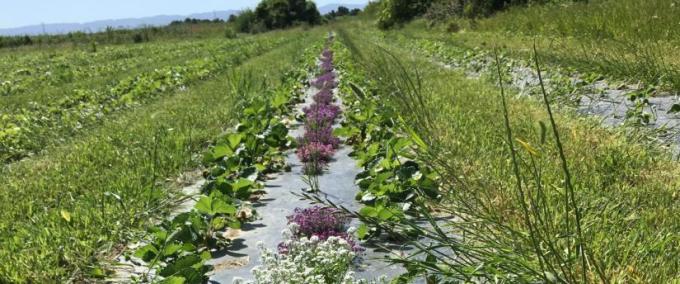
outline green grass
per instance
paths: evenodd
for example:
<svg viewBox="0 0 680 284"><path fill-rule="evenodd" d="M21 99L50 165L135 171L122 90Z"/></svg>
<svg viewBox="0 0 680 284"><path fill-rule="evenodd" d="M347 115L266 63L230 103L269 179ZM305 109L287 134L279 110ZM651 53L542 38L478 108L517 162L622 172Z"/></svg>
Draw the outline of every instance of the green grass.
<svg viewBox="0 0 680 284"><path fill-rule="evenodd" d="M413 38L425 38L442 41L446 44L474 48L486 48L501 47L518 56L528 58L531 54L532 47L535 41L540 51L548 61L584 72L598 72L614 78L662 86L667 89L680 90L680 35L677 31L680 27L677 14L680 14L680 3L673 0L651 0L647 1L627 0L594 0L587 3L562 4L558 5L538 5L527 7L515 7L487 18L474 21L455 19L449 20L463 30L456 33L448 32L449 23L429 27L424 21L415 21L398 32Z"/></svg>
<svg viewBox="0 0 680 284"><path fill-rule="evenodd" d="M2 101L4 106L13 110L0 117L0 159L10 162L21 159L41 151L45 146L62 143L87 128L100 123L112 114L152 102L159 98L196 83L210 78L240 64L244 60L274 48L284 41L284 35L280 33L272 33L266 35L234 40L216 39L190 44L176 44L179 50L173 50L161 45L150 45L140 48L149 58L135 57L130 60L106 62L107 54L102 59L85 54L75 55L78 60L100 62L94 66L105 78L89 74L88 67L70 62L71 55L56 60L56 66L66 65L65 71L54 72L54 76L61 77L62 72L72 77L66 81L83 79L76 90L69 89L74 86L57 81L55 89L36 87L35 94L11 93ZM42 70L29 68L30 72L37 73L27 77L33 79L25 82L18 78L17 84L44 86L52 82L41 82ZM137 66L143 66L143 70L135 74L126 74L130 70L135 70ZM113 80L111 84L100 84L102 80ZM168 65L178 59L181 61L176 65ZM35 57L28 56L31 63Z"/></svg>
<svg viewBox="0 0 680 284"><path fill-rule="evenodd" d="M575 257L575 254L560 250L551 252L546 246L549 242L574 249L574 235L568 237L562 234L573 233L574 209L564 210L564 169L561 163L544 106L532 99L512 99L508 101L509 118L520 167L520 173L527 196L523 202L517 197L516 182L505 127L499 89L487 80L467 80L464 74L441 68L422 58L415 58L402 48L380 40L373 40L395 54L406 69L376 61L382 52L368 42L369 26L349 25L348 34L359 52L356 57L379 65L363 64L376 81L378 91L388 99L405 91L399 88L400 83L390 81L391 73L408 71L412 79L419 76L421 97L425 100L425 108L401 110L407 121L417 121L414 116L428 114L434 123L424 128L413 124L432 147L425 158L441 169L446 196L444 201L434 206L468 221L449 223L453 230L465 234L464 245L452 248L479 255L479 262L467 268L507 276L508 272L525 273L541 279L541 265L529 236L533 235L541 241L541 250L547 255L542 259L567 265L568 272L577 275L585 268L589 280L597 283L598 273L594 266L583 267L577 258L559 262L556 255ZM677 268L680 264L680 224L677 188L680 184L679 166L664 152L628 137L621 129L602 129L597 121L568 113L559 113L556 118L573 183L587 247L592 253L592 259L601 268L605 279L617 283L667 283L680 280ZM530 234L521 205L525 202L541 202L542 234ZM536 215L530 215L530 220L537 222Z"/></svg>
<svg viewBox="0 0 680 284"><path fill-rule="evenodd" d="M115 252L118 245L134 237L134 232L142 229L171 206L172 181L182 173L197 168L197 156L211 139L230 127L235 114L231 112L239 96L257 95L262 90L257 88L246 94L234 94L229 82L229 74L223 74L183 91L175 91L174 95L107 119L102 125L86 131L66 144L48 147L44 154L3 167L0 176L0 203L3 209L0 215L0 247L0 282L58 282L86 277L93 265ZM273 51L246 61L232 72L252 75L252 81L267 82L253 86L272 86L278 84L279 74L295 64L296 53L321 33L313 31L304 34L299 30L283 32L286 36L298 39L294 43L282 45Z"/></svg>

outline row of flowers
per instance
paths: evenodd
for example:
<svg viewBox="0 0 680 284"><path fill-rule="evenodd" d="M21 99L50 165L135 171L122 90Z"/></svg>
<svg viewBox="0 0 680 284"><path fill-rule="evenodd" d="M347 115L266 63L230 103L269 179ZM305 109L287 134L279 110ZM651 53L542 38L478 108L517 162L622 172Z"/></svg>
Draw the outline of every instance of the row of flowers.
<svg viewBox="0 0 680 284"><path fill-rule="evenodd" d="M283 233L283 240L275 251L260 243L261 257L261 264L253 269L254 283L310 283L314 284L331 283L356 284L367 283L387 283L384 278L377 281L369 281L357 278L352 269L357 264L364 249L353 236L355 230L349 226L352 217L338 209L327 207L316 206L307 208L296 208L291 216L287 216L288 227ZM314 103L303 109L305 116L305 133L303 137L299 137L297 155L305 165L303 172L307 175L320 175L340 144L340 140L333 133L333 125L341 112L340 107L334 104L333 92L338 86L333 65L333 52L327 47L321 55L320 75L309 83L320 91L313 97ZM236 279L234 283L243 283L243 280ZM332 36L327 44L332 43Z"/></svg>
<svg viewBox="0 0 680 284"><path fill-rule="evenodd" d="M320 57L320 75L309 83L319 90L313 97L313 103L309 106L304 108L303 111L305 116L304 125L305 132L303 136L298 138L298 147L297 154L300 160L304 164L303 173L312 176L320 175L327 164L331 160L335 150L339 147L340 141L333 133L333 125L338 117L342 113L340 107L334 104L333 90L337 88L336 74L333 65L333 53L330 49L325 48Z"/></svg>

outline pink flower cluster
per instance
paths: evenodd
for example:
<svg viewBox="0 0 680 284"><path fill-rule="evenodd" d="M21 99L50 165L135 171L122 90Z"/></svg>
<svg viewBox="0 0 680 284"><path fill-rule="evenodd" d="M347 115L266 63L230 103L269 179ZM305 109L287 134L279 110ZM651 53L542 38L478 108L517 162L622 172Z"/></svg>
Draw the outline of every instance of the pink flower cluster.
<svg viewBox="0 0 680 284"><path fill-rule="evenodd" d="M320 67L322 74L310 83L321 90L313 96L314 103L303 110L305 114L305 134L297 139L299 145L297 153L298 157L305 165L303 171L309 175L320 175L325 166L331 159L335 149L339 146L340 140L333 135L333 124L337 118L342 113L340 107L334 104L333 89L337 87L336 77L333 71L333 53L329 49L325 49L322 54Z"/></svg>
<svg viewBox="0 0 680 284"><path fill-rule="evenodd" d="M300 159L303 163L307 163L315 161L328 162L331 158L334 153L334 149L332 145L315 142L304 144L298 148L297 154Z"/></svg>
<svg viewBox="0 0 680 284"><path fill-rule="evenodd" d="M296 208L293 215L287 216L289 224L294 223L298 225L298 229L295 235L296 238L305 237L309 238L315 236L322 240L326 240L330 237L338 237L347 241L349 245L356 253L364 250L347 231L351 219L339 210L327 207L314 206L309 208L302 209ZM284 242L279 245L279 253L286 253L288 249Z"/></svg>
<svg viewBox="0 0 680 284"><path fill-rule="evenodd" d="M316 78L312 83L312 85L320 89L327 88L328 88L332 89L337 87L337 82L335 81L336 77L335 73L333 71L329 71L325 73Z"/></svg>

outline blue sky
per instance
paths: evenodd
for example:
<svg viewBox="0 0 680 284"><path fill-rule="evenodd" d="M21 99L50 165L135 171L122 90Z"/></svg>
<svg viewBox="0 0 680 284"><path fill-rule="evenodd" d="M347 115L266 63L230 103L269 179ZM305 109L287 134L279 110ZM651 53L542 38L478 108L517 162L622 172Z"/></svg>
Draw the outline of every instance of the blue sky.
<svg viewBox="0 0 680 284"><path fill-rule="evenodd" d="M85 22L97 20L152 16L164 14L177 14L181 15L195 13L208 12L216 10L240 9L248 7L254 7L260 1L254 0L5 0L0 5L0 28L16 27L44 23ZM320 6L332 3L356 4L368 2L365 0L316 0L316 4Z"/></svg>

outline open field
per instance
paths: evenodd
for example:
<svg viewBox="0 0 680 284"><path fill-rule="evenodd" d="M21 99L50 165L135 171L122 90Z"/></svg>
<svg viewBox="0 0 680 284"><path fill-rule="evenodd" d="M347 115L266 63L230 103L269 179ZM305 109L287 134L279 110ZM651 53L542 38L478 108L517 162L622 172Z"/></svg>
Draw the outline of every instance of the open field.
<svg viewBox="0 0 680 284"><path fill-rule="evenodd" d="M431 8L414 15L387 28L380 23L388 16L395 17L399 1L382 1L362 14L314 21L316 6L306 3L300 12L307 24L298 28L295 19L256 19L277 6L266 0L258 12L245 12L229 23L191 24L192 36L166 29L157 39L142 43L64 44L65 38L41 36L56 43L0 50L0 222L0 283L403 283L676 283L680 281L680 100L680 33L680 2L673 0L567 1L515 6L469 16L475 6L459 7L454 0L435 0L452 5L448 15L433 21ZM83 34L79 41L104 36Z"/></svg>
<svg viewBox="0 0 680 284"><path fill-rule="evenodd" d="M176 178L197 166L196 154L200 154L206 143L231 126L230 122L234 115L232 107L242 97L258 94L263 83L277 85L279 71L294 63L292 53L300 46L296 44L286 44L252 59L245 59L236 66L228 68L185 90L169 90L172 96L123 112L80 134L64 144L48 146L45 154L3 167L1 176L3 187L0 199L4 209L2 229L2 259L7 260L1 270L2 279L12 282L21 279L40 282L56 279L68 279L74 272L87 274L92 267L84 265L94 257L104 257L121 242L131 237L130 229L148 226L149 217L167 211L167 204L174 202L167 198ZM239 76L247 76L253 89L235 90L229 80L238 80ZM71 221L65 221L61 212L68 212ZM308 36L303 36L298 44L303 44ZM291 37L301 31L289 31ZM218 60L216 64L228 63Z"/></svg>

